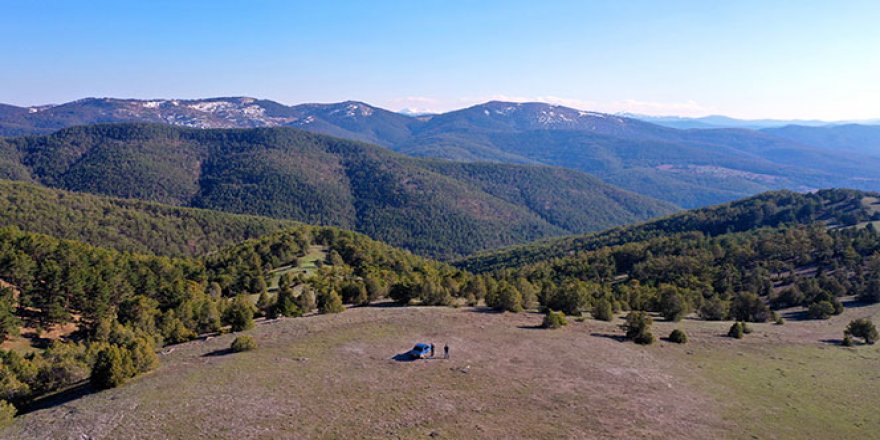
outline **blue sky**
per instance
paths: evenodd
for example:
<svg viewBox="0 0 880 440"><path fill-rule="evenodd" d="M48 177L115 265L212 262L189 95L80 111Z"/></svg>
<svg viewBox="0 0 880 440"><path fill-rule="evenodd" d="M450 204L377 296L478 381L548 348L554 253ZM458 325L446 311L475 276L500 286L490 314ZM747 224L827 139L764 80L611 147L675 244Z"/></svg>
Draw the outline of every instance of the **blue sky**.
<svg viewBox="0 0 880 440"><path fill-rule="evenodd" d="M815 118L833 120L879 118L880 109L880 2L874 1L342 1L40 1L0 0L0 102L22 105L56 103L89 96L149 98L190 98L220 96L250 96L272 99L288 104L356 99L395 110L407 108L440 112L492 99L548 101L596 111L689 115L722 114L747 118Z"/></svg>

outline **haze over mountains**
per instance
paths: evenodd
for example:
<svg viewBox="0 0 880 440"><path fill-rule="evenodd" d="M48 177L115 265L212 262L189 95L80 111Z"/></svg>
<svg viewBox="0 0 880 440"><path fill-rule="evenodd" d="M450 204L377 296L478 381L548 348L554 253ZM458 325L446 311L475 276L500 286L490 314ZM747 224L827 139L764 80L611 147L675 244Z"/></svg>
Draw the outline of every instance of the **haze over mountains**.
<svg viewBox="0 0 880 440"><path fill-rule="evenodd" d="M767 190L784 188L802 191L830 187L849 187L872 190L880 187L880 129L874 126L852 125L772 128L761 130L724 128L679 130L628 117L584 111L550 104L491 102L443 114L413 117L353 101L331 104L309 104L286 106L273 101L248 98L217 98L198 100L137 100L102 98L91 98L60 105L24 108L9 106L0 107L0 135L45 134L67 126L107 122L151 122L201 128L240 128L286 126L372 143L412 156L468 161L553 165L590 173L619 187L687 208L728 201Z"/></svg>

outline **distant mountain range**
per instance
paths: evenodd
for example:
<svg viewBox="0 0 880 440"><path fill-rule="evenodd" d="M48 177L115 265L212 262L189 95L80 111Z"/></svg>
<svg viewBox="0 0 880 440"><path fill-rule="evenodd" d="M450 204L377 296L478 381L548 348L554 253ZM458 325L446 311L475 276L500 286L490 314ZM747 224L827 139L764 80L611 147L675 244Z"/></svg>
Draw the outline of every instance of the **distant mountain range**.
<svg viewBox="0 0 880 440"><path fill-rule="evenodd" d="M442 114L413 116L388 111L360 102L287 106L272 101L249 98L217 98L198 100L137 100L102 98L91 98L60 105L24 108L8 106L0 107L0 135L44 134L67 126L108 122L152 122L200 128L240 128L286 126L372 143L412 156L444 158L458 161L553 165L590 173L619 187L688 208L728 201L773 189L809 190L830 187L849 187L872 190L880 190L880 128L862 125L762 127L787 121L741 121L720 117L676 120L681 123L743 128L678 129L662 125L676 122L655 118L647 121L631 117L584 111L551 104L492 102Z"/></svg>
<svg viewBox="0 0 880 440"><path fill-rule="evenodd" d="M551 236L598 230L674 212L673 205L619 189L587 174L561 168L493 163L466 164L407 157L384 148L286 127L226 130L185 128L154 124L107 124L68 128L45 136L0 139L0 178L35 182L53 188L298 221L349 228L424 255L445 258ZM361 118L365 109L351 110Z"/></svg>
<svg viewBox="0 0 880 440"><path fill-rule="evenodd" d="M815 127L821 127L851 124L872 125L880 124L880 119L872 120L850 121L797 120L757 119L738 119L720 115L713 115L701 117L658 116L624 113L620 115L673 128L686 129L731 128L761 129L781 127L792 125Z"/></svg>

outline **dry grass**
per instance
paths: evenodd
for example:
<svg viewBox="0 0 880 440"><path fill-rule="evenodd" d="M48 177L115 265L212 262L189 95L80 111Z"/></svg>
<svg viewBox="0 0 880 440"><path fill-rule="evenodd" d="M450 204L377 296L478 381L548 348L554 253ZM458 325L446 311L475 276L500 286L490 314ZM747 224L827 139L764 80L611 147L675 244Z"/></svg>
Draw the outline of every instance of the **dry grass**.
<svg viewBox="0 0 880 440"><path fill-rule="evenodd" d="M852 309L830 321L792 321L783 326L755 325L755 332L739 342L722 336L730 323L710 323L693 320L655 324L655 335L665 337L674 328L684 328L692 342L683 346L662 342L646 348L618 340L618 324L586 320L558 330L537 330L541 315L483 313L469 309L376 307L351 309L340 315L270 321L249 332L261 346L257 351L237 354L210 355L228 347L234 334L181 345L163 359L159 370L124 386L20 417L2 438L187 438L424 438L432 434L440 438L731 438L851 438L862 429L880 430L869 410L878 404L877 347L844 349L819 340L838 337L849 318L876 314L877 306ZM450 343L452 358L397 363L389 358L419 342ZM849 395L868 400L862 407L850 403ZM841 415L816 419L816 414Z"/></svg>

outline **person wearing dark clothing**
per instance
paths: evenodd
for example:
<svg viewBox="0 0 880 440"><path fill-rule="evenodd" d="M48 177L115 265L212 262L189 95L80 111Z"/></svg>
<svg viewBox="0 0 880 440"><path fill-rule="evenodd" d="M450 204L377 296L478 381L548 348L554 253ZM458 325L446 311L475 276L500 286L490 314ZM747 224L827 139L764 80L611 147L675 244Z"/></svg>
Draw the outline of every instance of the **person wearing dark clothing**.
<svg viewBox="0 0 880 440"><path fill-rule="evenodd" d="M445 344L444 347L444 357L445 359L449 359L449 348L448 344Z"/></svg>
<svg viewBox="0 0 880 440"><path fill-rule="evenodd" d="M430 345L430 356L432 359L435 355L435 346L432 342Z"/></svg>

